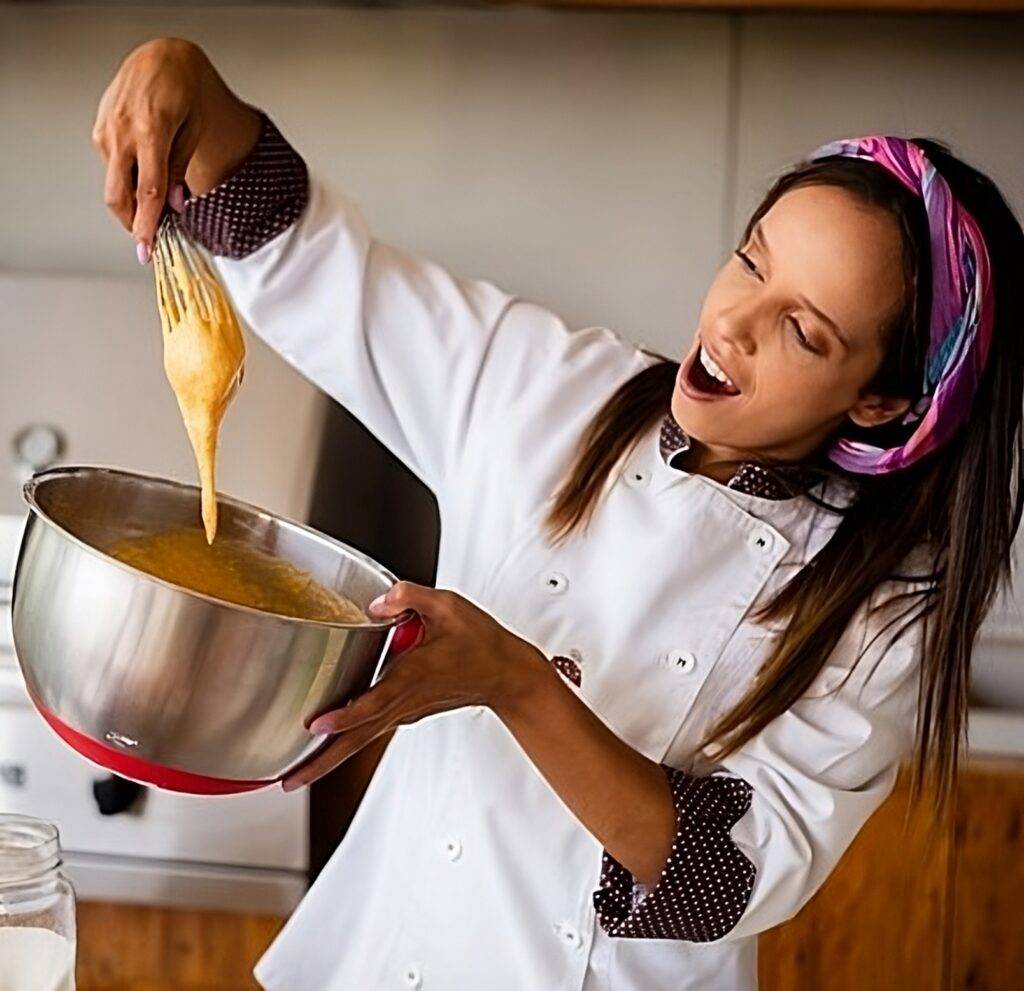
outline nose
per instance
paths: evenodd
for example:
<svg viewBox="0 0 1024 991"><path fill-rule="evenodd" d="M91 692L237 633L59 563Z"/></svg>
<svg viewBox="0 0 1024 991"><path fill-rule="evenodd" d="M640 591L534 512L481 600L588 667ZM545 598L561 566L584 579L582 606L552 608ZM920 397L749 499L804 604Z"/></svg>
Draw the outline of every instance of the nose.
<svg viewBox="0 0 1024 991"><path fill-rule="evenodd" d="M723 347L729 347L744 355L751 355L756 351L758 318L756 304L749 300L738 303L719 313L713 323L715 338Z"/></svg>

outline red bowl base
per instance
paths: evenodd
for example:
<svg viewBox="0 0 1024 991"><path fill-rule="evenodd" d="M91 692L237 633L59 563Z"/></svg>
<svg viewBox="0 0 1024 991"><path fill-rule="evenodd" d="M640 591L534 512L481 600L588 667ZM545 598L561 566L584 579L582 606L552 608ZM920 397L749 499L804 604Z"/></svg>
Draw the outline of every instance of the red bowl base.
<svg viewBox="0 0 1024 991"><path fill-rule="evenodd" d="M224 795L245 793L274 784L276 779L251 781L226 779L186 772L148 761L116 749L72 728L44 706L33 695L33 701L40 714L61 739L84 757L114 773L142 784L154 786L169 791L199 795Z"/></svg>

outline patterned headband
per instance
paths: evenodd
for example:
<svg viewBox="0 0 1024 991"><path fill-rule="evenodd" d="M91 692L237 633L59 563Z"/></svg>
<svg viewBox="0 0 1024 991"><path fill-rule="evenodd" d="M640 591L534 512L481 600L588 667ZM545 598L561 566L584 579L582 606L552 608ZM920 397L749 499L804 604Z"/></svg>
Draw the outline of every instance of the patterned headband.
<svg viewBox="0 0 1024 991"><path fill-rule="evenodd" d="M867 160L883 166L924 202L929 225L932 272L932 294L929 341L921 399L904 415L903 424L918 423L912 435L902 446L886 449L841 438L829 452L830 459L848 471L864 474L883 474L905 468L945 444L968 417L988 354L994 329L994 305L989 257L983 236L974 218L956 199L947 184L919 146L903 138L877 135L836 141L821 146L807 160L811 162L837 156Z"/></svg>

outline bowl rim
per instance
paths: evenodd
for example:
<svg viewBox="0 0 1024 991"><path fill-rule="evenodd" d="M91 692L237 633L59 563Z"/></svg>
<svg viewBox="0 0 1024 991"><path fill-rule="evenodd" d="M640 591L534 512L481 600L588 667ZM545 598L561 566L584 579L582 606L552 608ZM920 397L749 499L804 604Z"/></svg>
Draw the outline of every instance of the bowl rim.
<svg viewBox="0 0 1024 991"><path fill-rule="evenodd" d="M353 630L385 630L397 626L411 618L413 613L407 611L389 620L360 623L347 623L292 616L222 599L166 580L118 560L76 536L50 516L40 505L35 492L44 483L56 477L76 475L109 475L155 483L173 488L190 490L198 495L200 486L174 479L103 465L62 465L35 473L22 485L23 498L34 516L60 533L63 537L102 561L134 576L222 608L237 610L256 616L286 622L323 628ZM233 497L217 492L218 503L229 504L260 517L302 532L318 540L339 548L362 563L370 566L396 585L398 578L388 569L363 552L314 528ZM12 600L15 596L23 557L19 550L12 590Z"/></svg>

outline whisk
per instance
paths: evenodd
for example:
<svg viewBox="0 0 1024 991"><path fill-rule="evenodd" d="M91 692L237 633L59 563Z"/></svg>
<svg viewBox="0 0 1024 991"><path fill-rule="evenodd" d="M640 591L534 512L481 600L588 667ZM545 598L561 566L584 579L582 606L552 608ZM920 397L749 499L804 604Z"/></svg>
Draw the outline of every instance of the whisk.
<svg viewBox="0 0 1024 991"><path fill-rule="evenodd" d="M159 227L153 253L158 305L163 336L165 373L176 396L197 464L202 490L202 517L208 542L213 542L217 527L215 468L218 433L221 420L244 375L245 346L239 323L225 291L201 249L193 243L173 216L166 216Z"/></svg>

